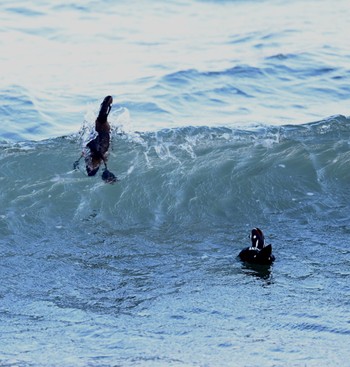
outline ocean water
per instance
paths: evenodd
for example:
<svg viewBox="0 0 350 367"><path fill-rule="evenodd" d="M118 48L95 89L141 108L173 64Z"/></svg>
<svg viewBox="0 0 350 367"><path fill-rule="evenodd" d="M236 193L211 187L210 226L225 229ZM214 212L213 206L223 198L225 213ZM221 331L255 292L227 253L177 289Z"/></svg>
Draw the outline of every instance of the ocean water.
<svg viewBox="0 0 350 367"><path fill-rule="evenodd" d="M166 1L4 1L0 3L0 313L0 366L14 367L45 366L206 366L349 366L350 314L349 184L350 180L350 55L347 30L350 11L348 1L255 0L242 1L178 0ZM110 121L113 128L109 167L121 180L114 185L105 184L99 176L87 178L82 167L73 171L73 162L78 158L87 135L91 132L101 100L109 94L115 98ZM271 267L248 266L237 259L240 250L249 245L250 229L260 226L277 259Z"/></svg>

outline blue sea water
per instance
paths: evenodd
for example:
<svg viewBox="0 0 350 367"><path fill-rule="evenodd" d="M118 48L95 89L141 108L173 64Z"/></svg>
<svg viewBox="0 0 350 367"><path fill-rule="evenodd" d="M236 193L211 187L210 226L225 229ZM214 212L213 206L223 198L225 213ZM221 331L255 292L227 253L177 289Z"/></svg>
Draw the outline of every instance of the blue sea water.
<svg viewBox="0 0 350 367"><path fill-rule="evenodd" d="M350 314L349 186L350 178L350 55L347 30L350 11L348 1L257 0L85 1L1 1L0 6L0 319L0 366L336 366L349 366ZM102 99L109 94L115 99L110 119L113 128L109 167L121 180L112 186L72 168L93 125ZM257 226L264 231L267 243L272 243L276 261L271 267L252 267L237 260L238 252L249 244L250 229Z"/></svg>

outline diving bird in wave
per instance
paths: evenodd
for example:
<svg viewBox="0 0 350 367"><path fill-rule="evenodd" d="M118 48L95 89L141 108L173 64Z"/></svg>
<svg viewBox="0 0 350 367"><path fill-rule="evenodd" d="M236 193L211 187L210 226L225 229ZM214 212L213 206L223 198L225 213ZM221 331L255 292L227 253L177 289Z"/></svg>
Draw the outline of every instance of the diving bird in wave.
<svg viewBox="0 0 350 367"><path fill-rule="evenodd" d="M265 246L264 241L264 235L262 231L258 228L253 228L251 232L251 236L250 236L252 244L251 246L244 249L238 254L241 260L249 263L265 265L270 265L275 260L275 256L272 253L272 245L270 244Z"/></svg>
<svg viewBox="0 0 350 367"><path fill-rule="evenodd" d="M111 183L118 181L115 175L107 169L108 151L110 144L110 138L111 128L107 119L112 107L113 100L112 96L106 96L101 104L99 112L95 122L95 129L93 138L87 143L81 156L78 160L74 162L74 169L78 169L80 159L84 157L87 172L88 176L95 176L103 162L104 168L102 175L102 179L106 182Z"/></svg>

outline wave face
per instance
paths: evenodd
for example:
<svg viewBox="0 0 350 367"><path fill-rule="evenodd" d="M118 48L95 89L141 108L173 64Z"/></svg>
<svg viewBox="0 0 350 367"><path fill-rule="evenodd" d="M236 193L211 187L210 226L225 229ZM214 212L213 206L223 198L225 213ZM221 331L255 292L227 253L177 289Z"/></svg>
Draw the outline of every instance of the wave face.
<svg viewBox="0 0 350 367"><path fill-rule="evenodd" d="M23 235L53 228L79 228L87 232L98 223L115 230L136 228L153 229L181 228L207 231L218 226L245 226L290 221L301 223L328 223L346 221L349 217L347 208L350 158L349 150L350 122L346 117L338 116L320 122L298 126L265 127L261 126L246 130L224 128L192 127L164 130L153 133L114 133L108 168L121 179L116 185L103 184L101 177L89 178L82 171L72 171L72 164L79 155L78 136L72 136L39 142L10 144L3 142L0 157L2 163L1 180L2 187L0 220L2 233Z"/></svg>

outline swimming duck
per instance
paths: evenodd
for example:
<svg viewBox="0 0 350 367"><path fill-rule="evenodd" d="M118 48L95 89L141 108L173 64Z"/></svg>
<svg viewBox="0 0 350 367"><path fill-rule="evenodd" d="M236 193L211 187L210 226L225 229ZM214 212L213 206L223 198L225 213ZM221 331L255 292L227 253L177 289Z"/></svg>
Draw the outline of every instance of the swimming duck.
<svg viewBox="0 0 350 367"><path fill-rule="evenodd" d="M265 246L264 241L264 235L262 231L258 228L253 228L251 232L251 236L250 236L252 244L251 246L244 249L238 254L241 260L249 263L265 265L270 265L275 260L275 256L272 253L272 245L270 244Z"/></svg>

